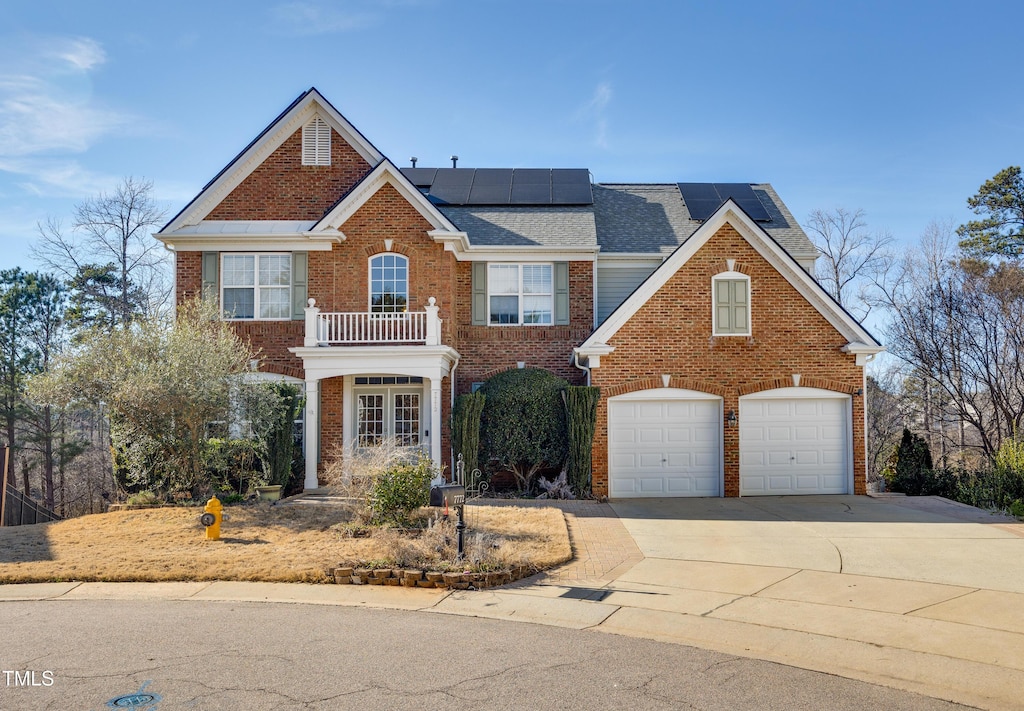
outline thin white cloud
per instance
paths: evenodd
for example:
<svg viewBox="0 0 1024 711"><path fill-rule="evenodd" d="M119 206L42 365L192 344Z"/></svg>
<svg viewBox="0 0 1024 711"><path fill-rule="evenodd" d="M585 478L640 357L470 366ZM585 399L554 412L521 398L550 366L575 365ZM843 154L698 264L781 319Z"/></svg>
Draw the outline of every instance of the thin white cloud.
<svg viewBox="0 0 1024 711"><path fill-rule="evenodd" d="M106 61L106 55L101 45L97 42L89 38L72 38L63 45L56 47L54 51L55 56L82 71L88 71Z"/></svg>
<svg viewBox="0 0 1024 711"><path fill-rule="evenodd" d="M594 141L596 146L606 150L609 146L609 124L606 115L606 110L613 99L613 92L610 82L600 82L595 89L591 99L576 111L576 119L582 122L593 122L594 130Z"/></svg>
<svg viewBox="0 0 1024 711"><path fill-rule="evenodd" d="M21 190L39 197L50 197L59 196L77 198L93 196L99 192L111 189L119 181L120 177L92 171L84 167L77 160L29 157L11 159L0 157L0 171L19 176L11 181Z"/></svg>
<svg viewBox="0 0 1024 711"><path fill-rule="evenodd" d="M55 192L77 196L95 193L95 184L105 185L107 176L97 176L84 169L70 155L84 153L103 138L137 124L136 118L103 106L93 95L90 75L106 62L106 54L101 45L90 38L77 37L31 36L19 38L9 38L0 58L0 171L16 174L18 184L27 191L51 194Z"/></svg>

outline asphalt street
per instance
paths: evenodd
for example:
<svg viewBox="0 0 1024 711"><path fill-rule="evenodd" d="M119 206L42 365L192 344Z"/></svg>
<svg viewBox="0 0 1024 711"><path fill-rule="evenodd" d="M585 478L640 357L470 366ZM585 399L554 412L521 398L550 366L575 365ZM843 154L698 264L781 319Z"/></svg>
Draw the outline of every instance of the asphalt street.
<svg viewBox="0 0 1024 711"><path fill-rule="evenodd" d="M158 711L193 709L255 711L277 709L696 709L907 710L962 709L967 707L836 676L674 644L588 631L432 613L302 604L178 601L56 600L0 603L0 711L131 708Z"/></svg>

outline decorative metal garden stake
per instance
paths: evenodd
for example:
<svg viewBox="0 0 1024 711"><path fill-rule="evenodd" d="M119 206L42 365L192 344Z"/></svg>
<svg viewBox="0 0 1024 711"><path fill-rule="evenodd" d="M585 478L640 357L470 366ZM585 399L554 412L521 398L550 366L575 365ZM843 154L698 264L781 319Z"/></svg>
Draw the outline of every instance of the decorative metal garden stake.
<svg viewBox="0 0 1024 711"><path fill-rule="evenodd" d="M435 507L444 507L446 512L450 505L457 510L458 522L456 526L457 538L457 560L461 561L464 557L464 541L466 525L464 518L464 511L466 488L460 484L448 484L439 486L431 486L429 496L429 505Z"/></svg>

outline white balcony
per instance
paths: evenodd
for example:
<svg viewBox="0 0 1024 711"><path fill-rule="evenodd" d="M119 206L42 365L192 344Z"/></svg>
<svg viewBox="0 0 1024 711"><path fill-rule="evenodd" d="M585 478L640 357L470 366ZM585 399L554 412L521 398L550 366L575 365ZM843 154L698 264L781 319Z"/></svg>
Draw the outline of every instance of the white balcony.
<svg viewBox="0 0 1024 711"><path fill-rule="evenodd" d="M440 345L441 322L435 298L431 297L423 311L391 313L363 312L321 312L314 299L309 299L305 314L304 347L356 345L411 344Z"/></svg>

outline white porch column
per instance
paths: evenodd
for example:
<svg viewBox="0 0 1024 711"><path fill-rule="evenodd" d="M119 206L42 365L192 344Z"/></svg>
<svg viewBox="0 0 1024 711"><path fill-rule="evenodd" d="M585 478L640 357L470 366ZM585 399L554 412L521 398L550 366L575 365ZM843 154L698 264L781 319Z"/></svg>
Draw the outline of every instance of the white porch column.
<svg viewBox="0 0 1024 711"><path fill-rule="evenodd" d="M425 344L429 346L440 345L441 341L441 321L438 316L439 308L436 304L435 296L428 299L428 304L425 308L426 314L426 323Z"/></svg>
<svg viewBox="0 0 1024 711"><path fill-rule="evenodd" d="M319 379L306 379L306 400L304 426L305 431L304 444L305 469L304 490L318 489L318 475L317 477L320 433L319 398ZM310 310L307 309L307 317Z"/></svg>
<svg viewBox="0 0 1024 711"><path fill-rule="evenodd" d="M442 461L441 440L442 418L441 412L442 392L442 381L440 377L430 378L430 455L435 466L440 468Z"/></svg>
<svg viewBox="0 0 1024 711"><path fill-rule="evenodd" d="M316 305L315 299L308 298L308 306L304 309L305 317L304 340L303 345L308 348L317 347L319 335L317 332L317 323L320 310Z"/></svg>

